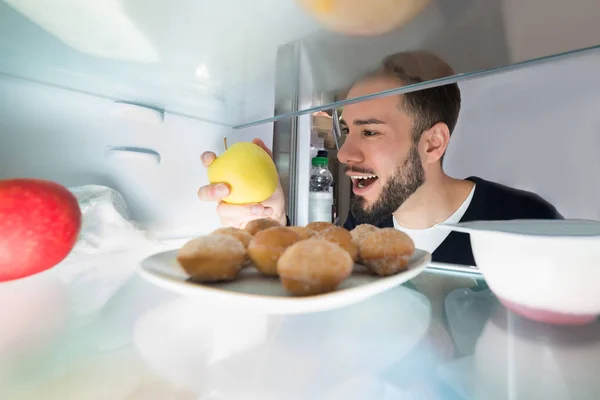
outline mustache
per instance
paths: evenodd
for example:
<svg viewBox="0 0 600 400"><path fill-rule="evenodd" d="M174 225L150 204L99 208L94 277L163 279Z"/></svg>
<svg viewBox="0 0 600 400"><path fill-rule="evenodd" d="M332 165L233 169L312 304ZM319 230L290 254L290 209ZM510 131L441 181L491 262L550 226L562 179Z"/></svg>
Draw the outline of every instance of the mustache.
<svg viewBox="0 0 600 400"><path fill-rule="evenodd" d="M366 174L376 175L375 172L369 169L359 168L361 167L356 167L346 166L344 169L344 173L351 172Z"/></svg>

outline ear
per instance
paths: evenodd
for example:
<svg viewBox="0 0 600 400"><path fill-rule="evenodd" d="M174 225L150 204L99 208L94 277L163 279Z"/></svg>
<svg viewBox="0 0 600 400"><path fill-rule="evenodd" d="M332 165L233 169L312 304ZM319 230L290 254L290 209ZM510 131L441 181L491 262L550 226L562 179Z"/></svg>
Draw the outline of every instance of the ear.
<svg viewBox="0 0 600 400"><path fill-rule="evenodd" d="M434 124L429 130L423 132L420 140L421 156L422 160L425 164L438 162L442 157L446 150L449 143L450 135L448 126L442 122Z"/></svg>

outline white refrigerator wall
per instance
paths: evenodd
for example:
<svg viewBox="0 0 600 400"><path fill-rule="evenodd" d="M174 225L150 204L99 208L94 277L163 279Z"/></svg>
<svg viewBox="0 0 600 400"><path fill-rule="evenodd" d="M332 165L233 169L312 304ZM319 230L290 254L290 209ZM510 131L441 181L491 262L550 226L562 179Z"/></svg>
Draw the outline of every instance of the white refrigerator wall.
<svg viewBox="0 0 600 400"><path fill-rule="evenodd" d="M163 123L146 122L115 114L115 105L111 100L1 75L0 83L0 179L12 177L36 177L54 180L68 186L99 184L113 187L121 192L138 218L151 217L156 223L155 227L167 236L185 236L209 231L218 226L213 204L201 203L196 196L197 188L208 181L198 156L205 150L222 151L223 138L227 136L229 143L259 137L272 146L272 124L234 131L227 127L166 113ZM445 164L446 171L457 178L473 175L534 191L551 201L566 217L600 219L600 185L596 184L600 171L600 116L597 111L600 103L600 54L595 52L570 60L462 83L463 107L457 128L452 138ZM107 146L137 146L155 150L162 156L160 165L141 159L108 159L104 157ZM261 87L264 110L273 110L273 80Z"/></svg>
<svg viewBox="0 0 600 400"><path fill-rule="evenodd" d="M95 184L113 187L123 194L136 219L153 221L152 226L159 234L171 237L191 235L211 231L219 225L214 204L199 202L196 189L207 183L207 176L200 160L200 154L207 150L223 152L223 138L227 136L229 144L242 140L249 140L246 134L262 138L270 147L272 140L272 128L269 124L255 128L248 132L234 131L228 127L166 113L163 123L135 119L128 115L118 115L119 108L110 100L82 93L0 75L0 179L15 177L33 177L53 180L67 186ZM154 150L161 155L161 164L155 164L151 158L105 158L106 150L110 146L134 146ZM273 111L272 84L265 84L264 108Z"/></svg>
<svg viewBox="0 0 600 400"><path fill-rule="evenodd" d="M536 192L554 204L565 217L600 220L600 73L600 51L594 51L578 57L554 63L467 82L460 84L463 100L462 110L456 130L451 139L445 163L445 170L451 175L458 177L476 176Z"/></svg>

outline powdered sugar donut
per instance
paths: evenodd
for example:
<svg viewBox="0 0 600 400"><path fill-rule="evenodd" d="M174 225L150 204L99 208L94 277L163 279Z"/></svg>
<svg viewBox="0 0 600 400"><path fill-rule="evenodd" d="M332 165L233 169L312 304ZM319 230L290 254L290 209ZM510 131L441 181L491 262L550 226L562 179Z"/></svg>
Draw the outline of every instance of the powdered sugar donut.
<svg viewBox="0 0 600 400"><path fill-rule="evenodd" d="M252 239L248 248L248 256L258 270L266 275L277 276L277 262L285 250L290 246L300 240L299 235L291 229L287 227L278 226L259 231Z"/></svg>
<svg viewBox="0 0 600 400"><path fill-rule="evenodd" d="M335 244L325 240L312 238L300 241L289 247L280 258L277 265L277 270L284 288L295 295L303 296L314 295L334 291L340 283L350 276L354 263L347 251Z"/></svg>
<svg viewBox="0 0 600 400"><path fill-rule="evenodd" d="M307 227L295 226L290 226L292 227L288 227L291 229L299 235L301 240L309 239L310 238L316 234L316 232L311 229Z"/></svg>
<svg viewBox="0 0 600 400"><path fill-rule="evenodd" d="M350 233L352 237L357 244L362 239L369 233L374 231L378 229L376 226L368 224L360 224L350 231Z"/></svg>
<svg viewBox="0 0 600 400"><path fill-rule="evenodd" d="M316 232L320 232L321 231L329 228L335 226L333 223L320 221L315 221L317 222L312 222L306 225L306 227Z"/></svg>
<svg viewBox="0 0 600 400"><path fill-rule="evenodd" d="M356 262L358 255L358 246L354 241L349 231L343 228L337 226L333 226L318 233L315 237L329 241L338 245L348 252L353 261Z"/></svg>
<svg viewBox="0 0 600 400"><path fill-rule="evenodd" d="M257 232L273 227L281 226L280 222L267 218L263 218L249 221L245 227L245 230L251 234L251 235L255 235Z"/></svg>
<svg viewBox="0 0 600 400"><path fill-rule="evenodd" d="M189 274L192 279L203 282L211 282L231 280L237 276L243 265L246 260L246 250L241 242L235 238L228 235L213 234L194 239L186 243L179 251L176 258L181 267Z"/></svg>
<svg viewBox="0 0 600 400"><path fill-rule="evenodd" d="M252 235L245 230L233 227L223 227L225 228L220 228L214 231L212 234L219 234L231 236L237 239L243 244L246 249L252 239Z"/></svg>
<svg viewBox="0 0 600 400"><path fill-rule="evenodd" d="M409 260L415 250L414 244L411 238L406 234L393 228L383 228L371 232L365 235L359 244L359 257L362 263L378 275L383 276L393 275L401 271L406 269Z"/></svg>

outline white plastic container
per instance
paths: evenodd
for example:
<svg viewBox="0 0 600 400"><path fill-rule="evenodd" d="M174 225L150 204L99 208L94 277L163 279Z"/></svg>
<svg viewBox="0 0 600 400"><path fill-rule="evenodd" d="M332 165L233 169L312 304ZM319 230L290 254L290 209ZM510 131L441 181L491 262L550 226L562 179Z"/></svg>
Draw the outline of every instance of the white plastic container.
<svg viewBox="0 0 600 400"><path fill-rule="evenodd" d="M479 221L446 226L455 231L469 233L474 257L479 268L490 288L503 304L516 313L531 319L543 322L558 324L582 324L593 322L600 313L600 291L598 287L600 280L600 223L595 221L573 220L517 220L513 221Z"/></svg>
<svg viewBox="0 0 600 400"><path fill-rule="evenodd" d="M310 178L309 199L309 222L333 222L333 200L334 202L332 187L333 181L333 177L328 168L328 160L326 151L319 151L316 157L312 158L312 165Z"/></svg>
<svg viewBox="0 0 600 400"><path fill-rule="evenodd" d="M332 222L333 217L332 212L333 199L333 195L332 191L324 192L312 192L312 190L309 194L309 222Z"/></svg>

